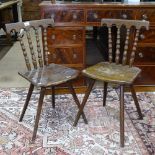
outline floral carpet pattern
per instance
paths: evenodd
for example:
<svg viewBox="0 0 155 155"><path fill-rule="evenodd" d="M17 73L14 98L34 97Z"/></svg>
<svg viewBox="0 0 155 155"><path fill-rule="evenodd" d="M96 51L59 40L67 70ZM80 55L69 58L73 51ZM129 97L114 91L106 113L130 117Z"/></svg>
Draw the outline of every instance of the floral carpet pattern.
<svg viewBox="0 0 155 155"><path fill-rule="evenodd" d="M137 120L138 116L130 94L125 95L126 104L125 123L125 147L120 149L119 136L119 103L118 96L115 90L111 89L108 90L107 104L104 108L102 105L102 95L103 93L101 89L94 89L91 94L84 110L88 121L88 125L84 124L82 117L79 121L77 127L73 127L73 122L78 110L73 100L71 95L56 95L56 106L54 110L51 105L51 96L49 95L45 96L43 109L37 134L37 138L34 144L31 143L31 139L38 100L38 89L33 93L30 104L24 117L23 122L18 122L19 117L27 94L27 89L15 88L11 88L9 89L0 89L0 155L149 155L149 154L153 155L155 150L155 98L152 93L139 93L138 95L139 101L143 111L144 116L144 120ZM81 103L83 96L84 95L80 94L78 96Z"/></svg>

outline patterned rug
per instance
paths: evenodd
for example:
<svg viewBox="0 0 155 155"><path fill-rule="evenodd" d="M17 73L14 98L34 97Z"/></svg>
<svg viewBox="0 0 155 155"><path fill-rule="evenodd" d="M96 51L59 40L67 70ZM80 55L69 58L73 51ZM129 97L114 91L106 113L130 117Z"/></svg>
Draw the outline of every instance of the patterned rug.
<svg viewBox="0 0 155 155"><path fill-rule="evenodd" d="M56 95L56 108L52 110L51 101L51 96L49 95L45 96L43 109L40 121L36 140L34 144L31 143L31 139L35 117L38 98L38 92L37 90L33 93L29 108L28 108L24 117L23 122L18 123L19 116L23 106L27 93L27 89L18 89L13 88L9 89L0 89L0 155L72 155L147 155L149 154L153 155L155 150L155 98L152 93L139 93L138 97L145 116L143 120L137 120L137 114L130 94L125 95L127 113L125 113L125 147L120 149L119 134L119 102L117 92L111 89L108 90L107 107L102 107L102 90L98 89L93 90L85 107L85 113L89 123L87 126L83 121L81 118L76 128L72 126L75 116L77 112L77 108L73 100L71 95ZM79 94L78 97L80 101L82 101L83 95Z"/></svg>

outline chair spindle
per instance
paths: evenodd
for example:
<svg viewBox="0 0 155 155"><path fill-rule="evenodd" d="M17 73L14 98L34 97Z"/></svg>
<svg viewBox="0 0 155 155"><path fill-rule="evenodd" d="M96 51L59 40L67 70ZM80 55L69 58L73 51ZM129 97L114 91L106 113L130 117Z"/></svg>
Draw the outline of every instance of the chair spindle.
<svg viewBox="0 0 155 155"><path fill-rule="evenodd" d="M31 64L30 64L28 56L26 50L23 40L19 35L18 39L20 42L21 47L23 52L23 55L25 60L26 66L29 71L31 70Z"/></svg>
<svg viewBox="0 0 155 155"><path fill-rule="evenodd" d="M42 59L43 61L42 56L41 49L39 36L38 29L35 29L35 33L37 46L38 58L39 66L42 67L43 67L43 62Z"/></svg>
<svg viewBox="0 0 155 155"><path fill-rule="evenodd" d="M139 32L140 32L139 29L136 29L136 34L133 45L132 52L130 57L130 61L129 66L132 67L135 57L135 54L138 40Z"/></svg>
<svg viewBox="0 0 155 155"><path fill-rule="evenodd" d="M112 54L112 36L111 27L108 27L108 41L109 55L109 62L112 63L112 57L113 59Z"/></svg>
<svg viewBox="0 0 155 155"><path fill-rule="evenodd" d="M129 42L129 38L130 30L131 29L127 28L126 38L125 41L124 50L122 62L123 65L126 65L127 61L127 54Z"/></svg>
<svg viewBox="0 0 155 155"><path fill-rule="evenodd" d="M48 52L47 39L47 27L44 27L43 30L43 38L44 44L43 42L45 56L45 65L48 65Z"/></svg>
<svg viewBox="0 0 155 155"><path fill-rule="evenodd" d="M35 69L37 69L37 65L36 56L35 55L33 46L30 34L30 32L28 29L26 32L29 45L31 56L33 65Z"/></svg>
<svg viewBox="0 0 155 155"><path fill-rule="evenodd" d="M116 48L116 55L115 60L116 64L119 64L120 56L120 27L118 27L117 30L117 35Z"/></svg>

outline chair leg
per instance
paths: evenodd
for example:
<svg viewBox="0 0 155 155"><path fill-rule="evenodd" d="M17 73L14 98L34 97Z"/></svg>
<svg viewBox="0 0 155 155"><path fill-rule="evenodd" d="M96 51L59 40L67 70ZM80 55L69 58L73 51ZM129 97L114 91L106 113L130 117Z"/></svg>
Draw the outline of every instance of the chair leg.
<svg viewBox="0 0 155 155"><path fill-rule="evenodd" d="M120 143L121 147L124 147L124 87L122 84L120 87Z"/></svg>
<svg viewBox="0 0 155 155"><path fill-rule="evenodd" d="M135 90L133 86L134 85L130 85L130 87L133 99L134 99L135 105L137 109L137 111L139 115L139 119L143 119L143 117L139 103L137 98Z"/></svg>
<svg viewBox="0 0 155 155"><path fill-rule="evenodd" d="M78 99L74 89L71 82L66 83L68 84L68 87L72 95L75 102L79 109L80 107L80 103ZM88 124L88 122L84 113L85 112L82 112L82 116L84 120L85 124Z"/></svg>
<svg viewBox="0 0 155 155"><path fill-rule="evenodd" d="M107 91L107 87L108 83L106 82L104 82L104 88L103 101L103 106L107 105L106 104Z"/></svg>
<svg viewBox="0 0 155 155"><path fill-rule="evenodd" d="M88 98L93 87L95 82L95 80L91 80L87 89L84 97L81 105L80 106L80 107L75 120L73 126L76 126L80 117L83 112L83 110Z"/></svg>
<svg viewBox="0 0 155 155"><path fill-rule="evenodd" d="M31 83L30 85L27 96L24 106L22 112L20 116L19 122L21 122L23 118L25 113L30 100L34 87L33 83L32 85Z"/></svg>
<svg viewBox="0 0 155 155"><path fill-rule="evenodd" d="M45 94L46 88L42 87L40 93L40 95L38 105L36 117L35 122L33 133L32 140L32 142L35 141L36 136L37 132L38 126L39 121L42 108L44 96Z"/></svg>
<svg viewBox="0 0 155 155"><path fill-rule="evenodd" d="M52 86L52 107L55 108L55 86Z"/></svg>

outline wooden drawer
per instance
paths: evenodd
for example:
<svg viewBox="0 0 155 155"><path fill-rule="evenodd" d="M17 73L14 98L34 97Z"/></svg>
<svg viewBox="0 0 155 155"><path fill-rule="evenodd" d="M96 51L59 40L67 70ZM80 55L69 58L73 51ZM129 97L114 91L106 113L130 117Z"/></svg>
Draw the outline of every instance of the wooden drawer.
<svg viewBox="0 0 155 155"><path fill-rule="evenodd" d="M83 64L84 62L84 53L82 45L81 47L68 47L58 48L54 48L50 46L49 49L49 56L48 54L49 59L49 63L50 63L54 62L52 63L63 64Z"/></svg>
<svg viewBox="0 0 155 155"><path fill-rule="evenodd" d="M138 47L137 50L135 58L135 64L155 64L155 47Z"/></svg>
<svg viewBox="0 0 155 155"><path fill-rule="evenodd" d="M141 20L147 20L151 22L155 22L155 9L151 9L147 8L148 9L142 9L137 11L137 14L136 19Z"/></svg>
<svg viewBox="0 0 155 155"><path fill-rule="evenodd" d="M100 22L102 18L110 18L125 19L133 19L135 18L134 11L132 10L110 10L112 11L108 10L88 10L87 13L87 22Z"/></svg>
<svg viewBox="0 0 155 155"><path fill-rule="evenodd" d="M136 85L146 85L144 86L150 85L154 85L155 83L154 81L155 77L155 66L136 66L142 69L142 72L139 74L134 83Z"/></svg>
<svg viewBox="0 0 155 155"><path fill-rule="evenodd" d="M49 28L47 34L48 32L47 39L48 44L53 45L64 45L62 46L69 44L69 45L72 44L82 44L84 41L84 30L83 28L79 28L73 27L75 28L70 27L64 28L66 27L62 27L58 28Z"/></svg>
<svg viewBox="0 0 155 155"><path fill-rule="evenodd" d="M40 18L40 13L39 15L37 11L27 11L29 12L26 11L24 12L22 17L24 21L35 20L39 20Z"/></svg>
<svg viewBox="0 0 155 155"><path fill-rule="evenodd" d="M84 22L84 12L83 10L71 9L65 10L64 8L63 10L59 9L47 9L43 11L44 13L44 18L53 18L55 22Z"/></svg>
<svg viewBox="0 0 155 155"><path fill-rule="evenodd" d="M151 28L148 30L147 31L142 29L140 32L139 41L139 43L155 43L155 29Z"/></svg>

